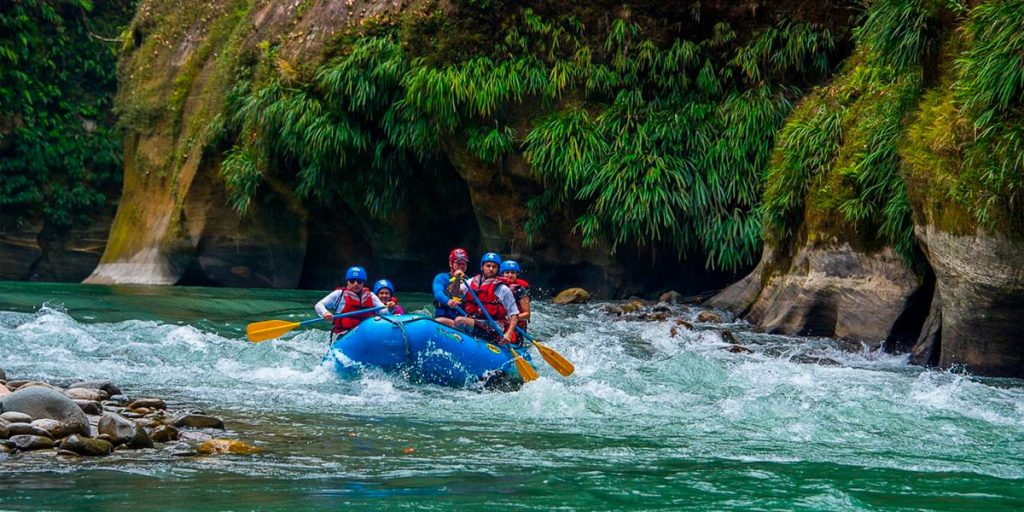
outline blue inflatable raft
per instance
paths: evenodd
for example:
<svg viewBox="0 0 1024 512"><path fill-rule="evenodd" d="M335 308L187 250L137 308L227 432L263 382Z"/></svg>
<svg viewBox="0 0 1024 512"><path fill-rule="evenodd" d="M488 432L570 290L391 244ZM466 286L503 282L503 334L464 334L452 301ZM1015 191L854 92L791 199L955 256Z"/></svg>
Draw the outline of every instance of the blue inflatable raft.
<svg viewBox="0 0 1024 512"><path fill-rule="evenodd" d="M351 376L363 366L369 366L400 374L411 380L453 387L484 386L490 388L515 388L523 382L515 367L513 356L507 347L492 344L441 324L426 316L407 314L391 316L380 316L365 320L357 327L333 343L323 359L332 362L336 371L343 376ZM531 360L525 350L516 350L525 360Z"/></svg>

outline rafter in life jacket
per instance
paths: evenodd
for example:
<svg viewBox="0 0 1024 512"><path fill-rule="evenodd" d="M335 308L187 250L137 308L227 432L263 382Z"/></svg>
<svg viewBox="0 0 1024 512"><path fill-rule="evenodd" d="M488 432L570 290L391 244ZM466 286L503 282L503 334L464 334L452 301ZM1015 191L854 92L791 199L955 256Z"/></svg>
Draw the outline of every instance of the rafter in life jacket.
<svg viewBox="0 0 1024 512"><path fill-rule="evenodd" d="M371 292L364 288L360 294L358 294L346 288L338 288L342 293L341 308L334 314L339 314L371 308L374 306ZM335 318L333 322L332 332L336 334L342 332L348 331L358 326L361 321L367 318L374 316L376 312L366 312L368 313L341 318Z"/></svg>

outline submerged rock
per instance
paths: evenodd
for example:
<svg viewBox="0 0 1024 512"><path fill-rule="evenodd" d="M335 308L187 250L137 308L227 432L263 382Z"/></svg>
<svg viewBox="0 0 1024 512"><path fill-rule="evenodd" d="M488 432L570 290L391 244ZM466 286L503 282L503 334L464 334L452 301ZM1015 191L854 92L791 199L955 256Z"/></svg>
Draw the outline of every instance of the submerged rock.
<svg viewBox="0 0 1024 512"><path fill-rule="evenodd" d="M63 433L67 435L75 433L87 435L89 431L88 419L79 406L71 399L59 392L43 387L36 386L22 389L0 399L0 411L8 412L12 411L24 413L35 419L49 418L60 422L64 427Z"/></svg>
<svg viewBox="0 0 1024 512"><path fill-rule="evenodd" d="M227 453L234 454L252 454L261 452L263 450L238 440L220 439L210 439L202 443L196 447L196 451L200 454L208 455L209 454Z"/></svg>
<svg viewBox="0 0 1024 512"><path fill-rule="evenodd" d="M731 344L721 348L732 353L752 353L752 350L744 346L737 344Z"/></svg>
<svg viewBox="0 0 1024 512"><path fill-rule="evenodd" d="M591 294L582 288L569 288L559 293L554 297L553 302L560 305L589 302Z"/></svg>
<svg viewBox="0 0 1024 512"><path fill-rule="evenodd" d="M102 439L93 439L75 434L64 439L60 445L62 449L70 451L80 455L93 456L98 456L107 455L113 452L113 444L106 440Z"/></svg>

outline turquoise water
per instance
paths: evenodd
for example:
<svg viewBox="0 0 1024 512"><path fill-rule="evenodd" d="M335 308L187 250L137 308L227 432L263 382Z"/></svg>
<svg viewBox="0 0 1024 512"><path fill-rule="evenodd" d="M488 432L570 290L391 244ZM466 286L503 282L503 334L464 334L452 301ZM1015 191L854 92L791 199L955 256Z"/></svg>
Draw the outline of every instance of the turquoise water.
<svg viewBox="0 0 1024 512"><path fill-rule="evenodd" d="M251 344L242 339L245 323L274 318L305 320L320 292L150 287L116 287L0 282L0 365L10 377L47 379L112 378L131 396L153 395L166 398L173 409L198 408L225 418L230 435L265 449L260 455L172 458L158 450L119 453L112 457L71 461L33 453L0 463L0 510L306 510L311 509L514 510L965 510L1021 510L1024 503L1024 381L980 378L907 366L905 358L866 350L844 352L836 341L759 335L729 323L753 354L729 354L719 332L711 327L671 335L672 322L608 322L598 305L562 307L539 303L535 331L576 365L577 373L567 380L540 364L541 379L512 394L413 385L391 375L370 372L353 381L340 380L319 363L326 346L326 330L302 330L270 342ZM839 366L826 366L792 362L797 355L832 358ZM403 303L419 308L427 296L403 296ZM692 320L697 310L682 310L680 316Z"/></svg>

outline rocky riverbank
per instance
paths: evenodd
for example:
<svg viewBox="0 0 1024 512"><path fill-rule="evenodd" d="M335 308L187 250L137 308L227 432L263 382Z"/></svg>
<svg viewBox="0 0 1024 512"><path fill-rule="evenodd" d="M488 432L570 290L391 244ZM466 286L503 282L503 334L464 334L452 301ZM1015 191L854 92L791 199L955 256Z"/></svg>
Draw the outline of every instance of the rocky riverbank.
<svg viewBox="0 0 1024 512"><path fill-rule="evenodd" d="M129 450L154 450L171 457L207 455L219 453L249 454L259 452L258 448L236 439L224 439L232 433L226 429L223 420L194 409L170 409L164 399L153 397L130 397L110 380L75 381L62 385L35 380L17 379L8 380L4 371L0 369L0 461L40 453L63 457L83 457L106 456Z"/></svg>

